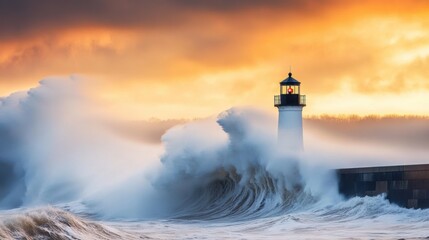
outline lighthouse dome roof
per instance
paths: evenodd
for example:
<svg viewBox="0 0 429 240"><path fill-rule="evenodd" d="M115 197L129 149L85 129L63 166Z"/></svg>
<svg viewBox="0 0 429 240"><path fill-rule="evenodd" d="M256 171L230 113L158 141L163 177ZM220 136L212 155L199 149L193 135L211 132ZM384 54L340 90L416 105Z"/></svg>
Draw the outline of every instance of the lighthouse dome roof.
<svg viewBox="0 0 429 240"><path fill-rule="evenodd" d="M282 81L281 80L280 85L300 85L301 83L297 80L292 77L292 73L290 72L289 71L288 77Z"/></svg>

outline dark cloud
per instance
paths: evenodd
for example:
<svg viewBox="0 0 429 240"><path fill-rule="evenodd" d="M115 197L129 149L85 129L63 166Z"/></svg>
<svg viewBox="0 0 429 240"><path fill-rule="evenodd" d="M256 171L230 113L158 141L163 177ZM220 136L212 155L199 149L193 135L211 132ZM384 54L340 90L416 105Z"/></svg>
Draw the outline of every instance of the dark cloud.
<svg viewBox="0 0 429 240"><path fill-rule="evenodd" d="M292 0L248 0L244 1L238 0L210 0L206 1L196 0L180 0L175 2L177 3L176 7L198 10L203 10L217 12L224 12L241 10L246 9L253 9L258 8L262 9L266 8L271 9L281 7L286 11L303 9L315 7L320 4L327 1Z"/></svg>
<svg viewBox="0 0 429 240"><path fill-rule="evenodd" d="M193 14L200 13L199 18L206 13L228 14L251 9L265 10L270 9L285 13L289 11L296 11L316 9L323 5L327 1L269 0L265 1L253 0L248 1L230 0L211 0L207 1L191 0L179 0L175 1L159 0L123 0L119 1L113 0L44 0L40 1L22 0L0 0L0 38L14 38L37 34L44 31L64 29L81 26L128 27L174 27L189 20Z"/></svg>
<svg viewBox="0 0 429 240"><path fill-rule="evenodd" d="M11 1L5 0L0 2L0 21L1 37L14 37L44 30L65 28L82 25L119 25L139 21L143 21L148 12L143 3L138 1L114 1L92 0L88 1L82 0L69 1L65 0L51 0L37 1L23 0ZM140 16L135 13L141 12Z"/></svg>

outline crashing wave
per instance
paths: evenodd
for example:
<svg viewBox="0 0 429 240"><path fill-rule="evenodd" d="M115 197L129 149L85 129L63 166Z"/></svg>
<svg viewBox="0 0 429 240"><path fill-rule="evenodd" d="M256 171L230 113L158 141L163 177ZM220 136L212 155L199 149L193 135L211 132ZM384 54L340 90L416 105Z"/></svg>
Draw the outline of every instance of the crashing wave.
<svg viewBox="0 0 429 240"><path fill-rule="evenodd" d="M257 176L254 176L244 184L240 183L241 177L234 169L229 171L224 170L220 170L217 178L213 180L206 185L196 188L186 201L185 200L173 217L177 218L206 220L213 220L217 219L228 220L241 221L263 217L267 217L279 215L294 211L298 208L302 208L316 202L316 199L303 191L301 186L297 185L291 190L280 188L276 179L271 176L266 172Z"/></svg>

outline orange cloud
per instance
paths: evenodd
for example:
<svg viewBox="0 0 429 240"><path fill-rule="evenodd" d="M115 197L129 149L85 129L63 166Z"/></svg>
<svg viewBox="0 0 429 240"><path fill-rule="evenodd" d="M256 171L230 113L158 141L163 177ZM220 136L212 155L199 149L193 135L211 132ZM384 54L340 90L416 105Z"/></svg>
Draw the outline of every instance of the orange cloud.
<svg viewBox="0 0 429 240"><path fill-rule="evenodd" d="M277 93L278 83L286 75L290 64L297 79L302 81L303 90L309 97L308 114L351 113L361 114L380 113L429 114L429 108L411 103L429 100L429 84L427 72L429 68L429 4L425 1L380 1L376 3L369 1L245 1L207 1L181 0L172 2L162 1L136 1L129 0L119 3L115 1L77 1L68 8L60 6L61 1L54 1L49 5L27 2L35 10L21 20L22 6L6 3L0 7L0 46L0 95L34 86L43 77L53 75L82 74L94 79L93 94L107 104L112 111L130 118L150 118L200 117L216 113L234 105L254 105L272 110L272 96ZM396 95L408 100L395 99Z"/></svg>

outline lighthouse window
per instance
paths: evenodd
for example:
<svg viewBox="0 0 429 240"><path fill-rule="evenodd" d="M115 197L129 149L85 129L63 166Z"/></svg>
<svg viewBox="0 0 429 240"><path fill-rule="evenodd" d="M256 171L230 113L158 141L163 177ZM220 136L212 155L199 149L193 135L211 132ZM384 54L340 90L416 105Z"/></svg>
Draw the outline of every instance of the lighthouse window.
<svg viewBox="0 0 429 240"><path fill-rule="evenodd" d="M280 90L280 94L299 94L299 86L291 85L283 85Z"/></svg>
<svg viewBox="0 0 429 240"><path fill-rule="evenodd" d="M299 86L289 85L284 85L286 86L282 86L281 90L281 94L299 94Z"/></svg>
<svg viewBox="0 0 429 240"><path fill-rule="evenodd" d="M292 90L293 90L292 93L295 94L299 94L299 86L291 86Z"/></svg>

